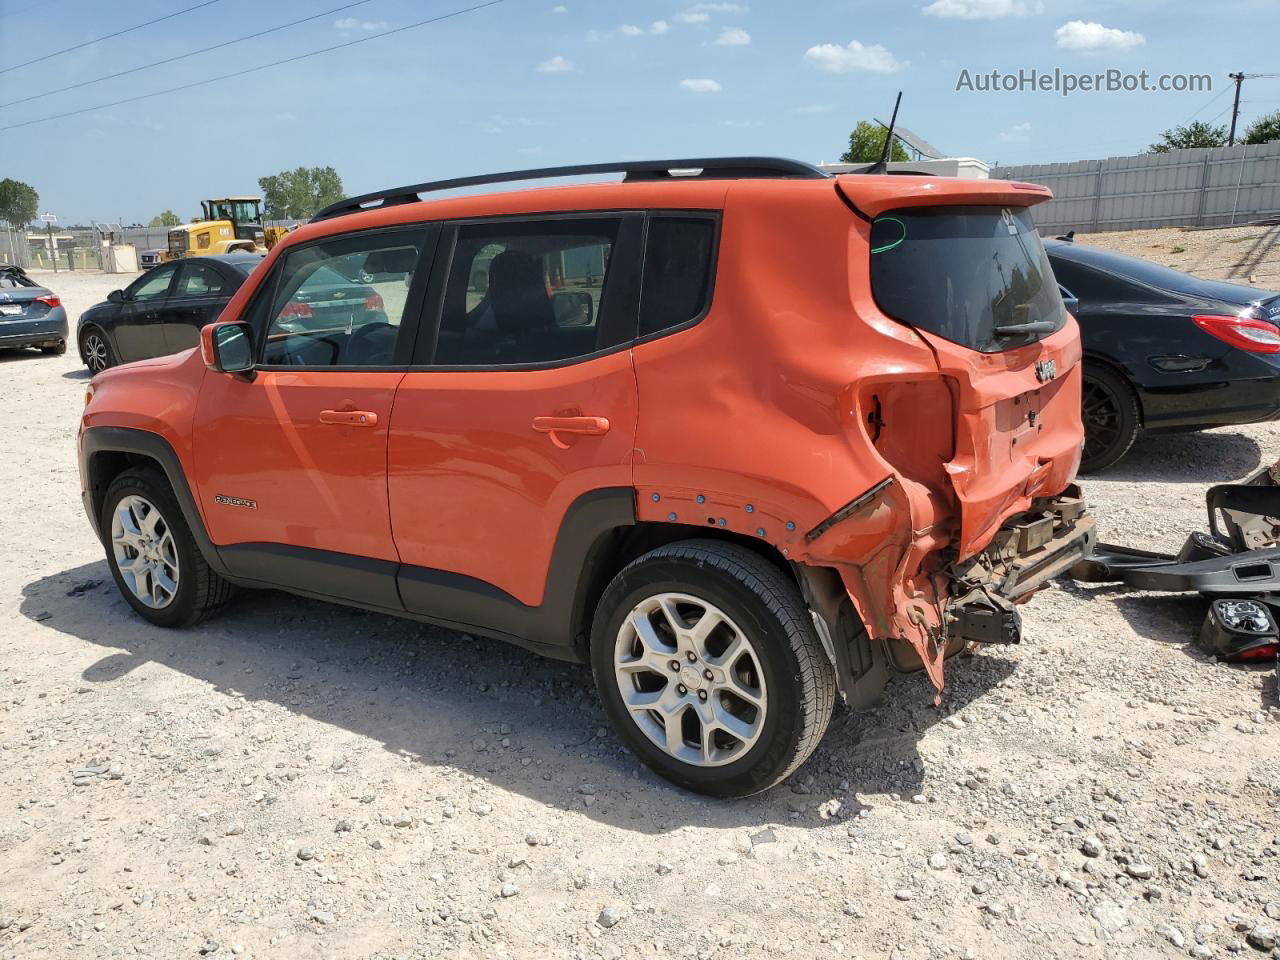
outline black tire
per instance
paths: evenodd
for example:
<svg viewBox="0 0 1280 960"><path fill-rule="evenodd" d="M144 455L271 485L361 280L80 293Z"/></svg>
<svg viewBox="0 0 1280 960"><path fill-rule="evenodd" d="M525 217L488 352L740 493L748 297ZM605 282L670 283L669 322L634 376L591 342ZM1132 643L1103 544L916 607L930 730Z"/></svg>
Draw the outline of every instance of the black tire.
<svg viewBox="0 0 1280 960"><path fill-rule="evenodd" d="M116 365L119 361L114 352L109 340L103 331L95 326L87 326L79 333L79 351L82 361L91 373L95 374ZM94 337L101 347L91 355L96 345ZM94 359L99 356L100 361Z"/></svg>
<svg viewBox="0 0 1280 960"><path fill-rule="evenodd" d="M677 542L648 552L624 568L607 587L594 617L590 654L593 675L610 722L629 747L658 774L688 790L724 798L749 796L775 786L803 763L817 747L829 723L836 695L835 673L821 645L810 614L794 581L781 569L747 548L713 539ZM637 605L662 593L684 594L715 605L749 638L768 699L758 738L741 756L717 766L702 766L676 758L649 738L624 704L614 666L615 647L626 619ZM672 675L664 683L676 684L678 678Z"/></svg>
<svg viewBox="0 0 1280 960"><path fill-rule="evenodd" d="M230 599L235 589L211 569L200 552L164 474L158 468L140 467L121 472L109 486L103 501L100 524L109 566L118 589L134 611L153 624L164 627L185 627L199 622ZM127 584L118 564L113 546L113 523L117 506L128 496L140 496L159 511L163 526L172 536L177 569L177 589L165 606L157 608L145 605Z"/></svg>
<svg viewBox="0 0 1280 960"><path fill-rule="evenodd" d="M65 340L60 340L55 344L40 347L42 354L59 356L66 354L66 344Z"/></svg>
<svg viewBox="0 0 1280 960"><path fill-rule="evenodd" d="M1142 432L1141 408L1136 393L1125 378L1109 367L1094 363L1086 363L1083 378L1083 417L1085 433L1085 445L1080 469L1081 473L1095 473L1113 466L1127 454Z"/></svg>

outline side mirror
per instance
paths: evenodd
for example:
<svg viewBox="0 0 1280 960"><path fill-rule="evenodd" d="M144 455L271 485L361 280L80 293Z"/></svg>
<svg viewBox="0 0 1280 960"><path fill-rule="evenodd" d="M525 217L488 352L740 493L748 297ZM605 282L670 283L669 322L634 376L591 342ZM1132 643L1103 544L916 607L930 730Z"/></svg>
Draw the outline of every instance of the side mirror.
<svg viewBox="0 0 1280 960"><path fill-rule="evenodd" d="M1066 309L1073 317L1078 314L1079 304L1079 299L1064 287L1059 284L1059 291Z"/></svg>
<svg viewBox="0 0 1280 960"><path fill-rule="evenodd" d="M202 358L209 369L219 373L246 375L251 376L255 365L253 352L251 327L247 323L234 321L213 323L201 329L201 346Z"/></svg>
<svg viewBox="0 0 1280 960"><path fill-rule="evenodd" d="M121 303L125 302L125 296L122 290L117 289L110 292L107 296L107 301L113 303Z"/></svg>
<svg viewBox="0 0 1280 960"><path fill-rule="evenodd" d="M565 291L555 293L552 297L552 305L557 327L567 327L591 326L594 320L594 302L590 294L585 291Z"/></svg>

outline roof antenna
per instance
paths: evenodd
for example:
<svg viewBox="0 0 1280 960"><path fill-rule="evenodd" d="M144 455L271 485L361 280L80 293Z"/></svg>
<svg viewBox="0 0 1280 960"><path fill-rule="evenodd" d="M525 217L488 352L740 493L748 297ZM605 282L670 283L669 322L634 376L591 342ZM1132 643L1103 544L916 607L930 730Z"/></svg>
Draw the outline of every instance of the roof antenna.
<svg viewBox="0 0 1280 960"><path fill-rule="evenodd" d="M889 160L891 156L896 118L901 100L902 92L898 91L890 123L887 130L884 146L880 159L863 173L877 175L886 173Z"/></svg>

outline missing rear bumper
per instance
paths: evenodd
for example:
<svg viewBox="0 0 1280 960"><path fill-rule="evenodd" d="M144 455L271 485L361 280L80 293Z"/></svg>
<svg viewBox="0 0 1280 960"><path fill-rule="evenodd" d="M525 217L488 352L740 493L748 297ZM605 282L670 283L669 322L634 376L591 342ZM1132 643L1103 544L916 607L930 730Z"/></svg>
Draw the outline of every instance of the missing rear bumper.
<svg viewBox="0 0 1280 960"><path fill-rule="evenodd" d="M1068 571L1092 553L1096 537L1096 522L1087 509L1078 487L1073 485L1057 497L1038 500L1030 511L1012 518L1002 527L988 547L975 556L952 566L951 573L956 589L947 609L946 622L949 637L977 643L1019 643L1021 638L1021 618L1015 606L1052 579Z"/></svg>

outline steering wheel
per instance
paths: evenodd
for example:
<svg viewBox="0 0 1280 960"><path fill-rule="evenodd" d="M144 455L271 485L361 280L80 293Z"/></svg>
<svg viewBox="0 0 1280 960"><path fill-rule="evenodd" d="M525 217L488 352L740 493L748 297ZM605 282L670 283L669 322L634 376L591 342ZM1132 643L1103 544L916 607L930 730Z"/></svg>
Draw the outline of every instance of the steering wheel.
<svg viewBox="0 0 1280 960"><path fill-rule="evenodd" d="M345 351L345 359L364 365L388 365L392 363L396 339L397 327L387 322L372 322L358 326L349 337ZM372 336L379 336L385 333L390 333L389 343L383 345L373 342L366 344Z"/></svg>

